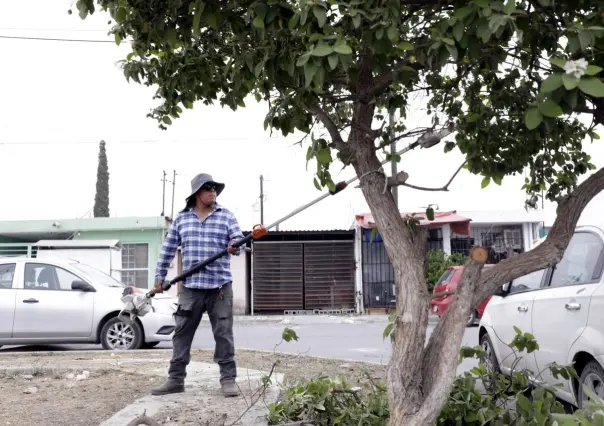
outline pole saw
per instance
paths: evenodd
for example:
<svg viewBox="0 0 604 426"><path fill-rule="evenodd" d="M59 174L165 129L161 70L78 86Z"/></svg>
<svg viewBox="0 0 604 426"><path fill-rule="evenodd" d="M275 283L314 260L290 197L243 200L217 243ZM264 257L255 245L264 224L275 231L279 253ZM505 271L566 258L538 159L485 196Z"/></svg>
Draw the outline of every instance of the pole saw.
<svg viewBox="0 0 604 426"><path fill-rule="evenodd" d="M133 323L136 317L144 316L152 310L151 299L157 294L169 290L171 286L201 271L207 266L227 254L229 250L225 249L208 258L195 264L187 270L170 280L166 280L163 284L157 285L145 294L135 294L134 287L128 287L123 291L121 299L125 306L119 314L118 318L127 323ZM330 196L335 195L343 190L352 183L360 178L356 176L344 181L342 181L336 184L334 190L330 190L306 204L298 208L266 227L261 224L255 225L250 233L243 238L235 242L232 246L238 248L250 241L261 238L268 234L268 231L287 220ZM453 131L448 129L443 129L437 134L425 134L416 141L410 144L396 153L397 155L401 155L419 146L424 146L429 147L434 145L435 139L439 141ZM390 161L388 159L381 162L381 166ZM430 146L425 144L430 141Z"/></svg>

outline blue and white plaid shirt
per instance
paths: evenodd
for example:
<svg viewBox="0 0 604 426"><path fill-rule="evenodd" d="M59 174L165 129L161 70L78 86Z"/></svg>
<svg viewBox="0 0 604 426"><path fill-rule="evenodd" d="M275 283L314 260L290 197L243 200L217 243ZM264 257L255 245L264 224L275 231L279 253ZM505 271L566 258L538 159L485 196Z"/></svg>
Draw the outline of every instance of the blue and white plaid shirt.
<svg viewBox="0 0 604 426"><path fill-rule="evenodd" d="M181 247L181 251L183 271L187 270L196 263L206 259L227 248L229 244L243 237L240 227L233 213L216 203L212 212L204 221L200 221L194 209L188 209L178 214L169 230L161 249L155 275L156 282L163 282L170 264L173 260L179 246ZM232 275L230 269L230 255L225 255L209 265L203 270L186 279L183 285L189 288L204 289L214 289L232 281ZM242 253L240 248L236 255Z"/></svg>

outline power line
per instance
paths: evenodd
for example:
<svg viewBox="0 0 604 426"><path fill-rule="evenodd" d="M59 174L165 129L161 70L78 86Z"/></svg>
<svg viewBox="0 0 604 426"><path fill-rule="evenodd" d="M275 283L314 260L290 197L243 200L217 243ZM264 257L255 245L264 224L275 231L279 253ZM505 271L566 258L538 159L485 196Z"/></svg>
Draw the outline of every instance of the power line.
<svg viewBox="0 0 604 426"><path fill-rule="evenodd" d="M0 31L46 31L69 32L107 32L107 29L96 29L78 28L80 29L72 28L68 29L66 28L60 29L62 28L29 28L7 27L0 27Z"/></svg>
<svg viewBox="0 0 604 426"><path fill-rule="evenodd" d="M279 136L275 136L271 137L265 138L246 137L234 138L236 137L220 138L185 139L165 140L137 140L107 141L107 144L154 144L179 143L194 143L218 141L223 141L227 142L232 141L267 140L265 139L274 140L286 139L285 137ZM4 141L0 140L0 146L5 145L17 146L22 145L26 146L33 145L82 145L93 144L97 145L99 141Z"/></svg>
<svg viewBox="0 0 604 426"><path fill-rule="evenodd" d="M0 35L0 39L12 39L19 40L42 41L47 41L70 42L95 43L110 43L115 44L115 41L111 40L101 40L81 39L59 38L34 37L15 36Z"/></svg>

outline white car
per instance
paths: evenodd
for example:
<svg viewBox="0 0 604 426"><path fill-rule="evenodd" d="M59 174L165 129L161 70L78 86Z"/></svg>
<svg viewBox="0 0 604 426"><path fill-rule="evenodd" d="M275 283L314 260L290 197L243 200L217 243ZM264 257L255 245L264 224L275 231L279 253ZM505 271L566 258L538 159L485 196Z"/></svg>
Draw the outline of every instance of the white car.
<svg viewBox="0 0 604 426"><path fill-rule="evenodd" d="M583 226L577 228L561 260L555 267L531 273L503 286L502 291L493 297L487 306L479 325L479 343L489 354L491 363L503 373L509 375L516 357L508 345L515 336L514 325L524 332L533 333L540 349L530 354L521 353L521 358L515 369L527 369L534 372L533 382L537 384L563 384L558 391L559 398L579 408L587 398L583 391L584 384L604 399L604 290L603 277L604 255L604 227ZM573 364L581 380L554 378L546 366L554 362L560 365Z"/></svg>
<svg viewBox="0 0 604 426"><path fill-rule="evenodd" d="M173 315L176 309L175 298L158 295L152 301L153 311L138 319L131 326L116 317L123 307L121 298L125 285L106 274L90 266L76 261L27 258L0 258L0 345L62 344L85 343L102 344L103 348L113 350L149 348L163 341L171 341L175 325Z"/></svg>

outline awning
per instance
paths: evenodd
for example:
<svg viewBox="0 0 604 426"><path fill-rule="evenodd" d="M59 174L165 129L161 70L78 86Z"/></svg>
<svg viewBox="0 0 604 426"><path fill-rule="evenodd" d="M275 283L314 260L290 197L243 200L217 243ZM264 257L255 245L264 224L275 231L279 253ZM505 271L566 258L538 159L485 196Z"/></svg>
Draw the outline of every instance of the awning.
<svg viewBox="0 0 604 426"><path fill-rule="evenodd" d="M450 224L452 233L463 235L469 235L471 219L458 215L456 211L439 212L436 210L434 220L432 221L425 219L425 212L419 212L411 213L401 212L402 217L413 215L424 218L423 220L420 220L420 226L429 227L427 228L441 227L446 224ZM355 218L357 222L362 228L369 229L375 228L375 222L371 213L364 213L362 214L357 214Z"/></svg>

